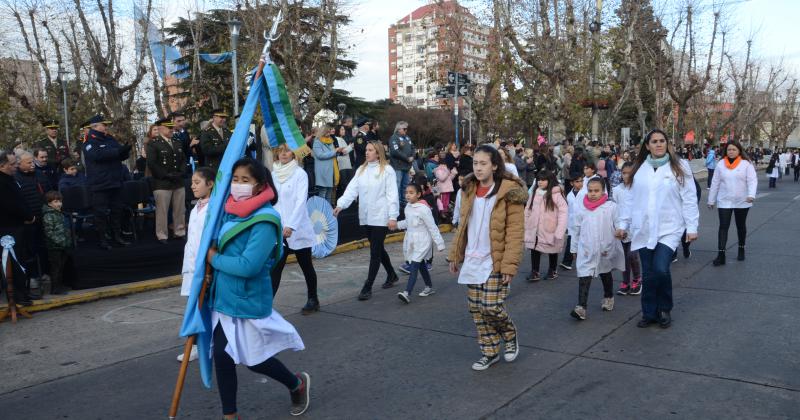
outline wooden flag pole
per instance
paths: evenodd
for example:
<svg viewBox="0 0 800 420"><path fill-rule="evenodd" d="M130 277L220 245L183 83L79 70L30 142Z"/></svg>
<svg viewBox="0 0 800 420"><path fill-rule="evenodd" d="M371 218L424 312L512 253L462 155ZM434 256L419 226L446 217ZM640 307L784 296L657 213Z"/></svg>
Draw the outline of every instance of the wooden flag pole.
<svg viewBox="0 0 800 420"><path fill-rule="evenodd" d="M184 348L183 358L173 395L169 415L170 420L172 420L176 418L179 405L184 384L190 358L191 351L196 339L197 335L191 335L186 341ZM198 308L203 305L204 299L213 277L213 271L211 265L206 262L204 279L198 299Z"/></svg>

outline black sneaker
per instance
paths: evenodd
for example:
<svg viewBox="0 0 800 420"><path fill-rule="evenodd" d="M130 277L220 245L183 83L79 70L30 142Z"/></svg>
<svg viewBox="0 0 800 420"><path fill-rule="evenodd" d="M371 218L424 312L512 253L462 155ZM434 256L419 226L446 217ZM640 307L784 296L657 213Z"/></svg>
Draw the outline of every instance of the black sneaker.
<svg viewBox="0 0 800 420"><path fill-rule="evenodd" d="M556 271L553 271L549 272L546 278L548 280L554 280L558 278L558 272Z"/></svg>
<svg viewBox="0 0 800 420"><path fill-rule="evenodd" d="M369 300L372 296L372 292L369 290L363 290L359 293L358 298L359 301L364 301Z"/></svg>
<svg viewBox="0 0 800 420"><path fill-rule="evenodd" d="M617 292L618 295L622 295L624 296L629 294L630 288L628 284L624 283L622 283L618 291Z"/></svg>
<svg viewBox="0 0 800 420"><path fill-rule="evenodd" d="M507 362L513 362L517 357L519 353L518 333L512 341L505 342L504 359Z"/></svg>
<svg viewBox="0 0 800 420"><path fill-rule="evenodd" d="M536 282L541 280L541 276L539 272L538 271L534 271L525 279L529 282Z"/></svg>
<svg viewBox="0 0 800 420"><path fill-rule="evenodd" d="M290 411L291 416L298 416L304 414L308 409L310 402L310 375L304 371L296 375L301 382L301 383L297 390L290 392L292 404Z"/></svg>
<svg viewBox="0 0 800 420"><path fill-rule="evenodd" d="M479 360L472 364L472 369L476 371L482 371L488 369L492 365L496 363L500 360L500 355L495 355L491 357L487 356L482 356Z"/></svg>
<svg viewBox="0 0 800 420"><path fill-rule="evenodd" d="M637 328L646 328L659 322L656 320L646 319L642 318L637 324Z"/></svg>
<svg viewBox="0 0 800 420"><path fill-rule="evenodd" d="M566 270L571 270L572 268L571 264L565 263L566 262L562 262L559 266Z"/></svg>
<svg viewBox="0 0 800 420"><path fill-rule="evenodd" d="M301 312L303 315L307 315L320 310L320 306L319 302L317 298L308 298L307 302L303 308L302 308Z"/></svg>
<svg viewBox="0 0 800 420"><path fill-rule="evenodd" d="M393 272L388 275L386 282L382 285L382 289L387 289L393 287L399 280L399 278L396 273Z"/></svg>
<svg viewBox="0 0 800 420"><path fill-rule="evenodd" d="M670 327L671 325L671 316L670 312L665 311L661 311L659 319L658 322L660 327L665 329Z"/></svg>

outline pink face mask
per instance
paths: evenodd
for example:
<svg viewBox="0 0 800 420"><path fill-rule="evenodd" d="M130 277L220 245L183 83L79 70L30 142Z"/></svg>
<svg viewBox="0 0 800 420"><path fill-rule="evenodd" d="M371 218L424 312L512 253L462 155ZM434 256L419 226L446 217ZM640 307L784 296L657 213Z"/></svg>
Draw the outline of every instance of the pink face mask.
<svg viewBox="0 0 800 420"><path fill-rule="evenodd" d="M253 194L253 184L236 183L232 183L231 186L230 193L236 202L241 201L251 198Z"/></svg>

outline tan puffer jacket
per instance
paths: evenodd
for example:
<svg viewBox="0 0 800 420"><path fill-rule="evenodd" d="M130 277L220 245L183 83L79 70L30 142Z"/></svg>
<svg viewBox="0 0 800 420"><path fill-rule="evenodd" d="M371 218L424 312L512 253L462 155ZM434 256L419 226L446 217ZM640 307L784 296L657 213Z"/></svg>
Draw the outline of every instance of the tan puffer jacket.
<svg viewBox="0 0 800 420"><path fill-rule="evenodd" d="M524 233L524 207L528 197L527 190L519 179L507 173L507 177L502 180L494 207L491 214L490 228L491 254L495 272L515 276L522 256ZM448 261L455 262L460 265L464 260L467 243L468 224L475 199L476 189L478 182L472 173L464 181L462 188L463 193L460 211L460 225L454 237L450 250Z"/></svg>

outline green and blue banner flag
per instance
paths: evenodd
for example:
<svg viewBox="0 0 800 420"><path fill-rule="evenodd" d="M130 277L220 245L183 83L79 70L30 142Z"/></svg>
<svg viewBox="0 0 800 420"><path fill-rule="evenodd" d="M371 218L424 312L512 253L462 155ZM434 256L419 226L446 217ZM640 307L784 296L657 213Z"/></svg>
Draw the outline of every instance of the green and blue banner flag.
<svg viewBox="0 0 800 420"><path fill-rule="evenodd" d="M225 203L229 194L233 164L244 156L250 128L257 106L260 106L271 148L285 143L297 154L308 149L295 121L284 82L277 67L270 63L264 67L263 74L253 81L232 136L224 154L216 176L215 185L211 195L205 226L201 237L191 289L179 335L185 337L197 334L198 361L204 387L211 388L212 378L212 356L210 352L212 338L211 313L209 299L205 299L202 306L198 305L200 293L204 279L207 252L211 245L218 240Z"/></svg>

